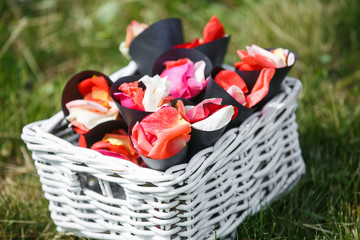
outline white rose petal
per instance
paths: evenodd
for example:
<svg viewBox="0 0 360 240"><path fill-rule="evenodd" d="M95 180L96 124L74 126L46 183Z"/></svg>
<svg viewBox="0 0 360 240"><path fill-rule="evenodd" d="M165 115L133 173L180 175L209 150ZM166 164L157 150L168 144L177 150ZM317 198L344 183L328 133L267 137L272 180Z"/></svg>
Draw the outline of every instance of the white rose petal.
<svg viewBox="0 0 360 240"><path fill-rule="evenodd" d="M232 106L226 106L217 111L210 116L203 120L192 124L192 127L199 130L208 131L214 131L226 126L231 120L232 117L234 113L234 107Z"/></svg>
<svg viewBox="0 0 360 240"><path fill-rule="evenodd" d="M80 108L75 108L75 107L70 109L70 113L66 118L67 120L71 122L75 120L80 123L84 125L89 129L90 129L101 123L112 120L116 120L117 114L115 114L111 115L98 112L90 111L86 109Z"/></svg>
<svg viewBox="0 0 360 240"><path fill-rule="evenodd" d="M145 109L145 111L152 112L156 111L157 108L161 100L165 97L169 95L171 87L171 82L167 80L167 77L162 78L158 75L153 76L155 77L150 77L146 75L140 79L139 82L143 82L145 84L146 88L143 101L142 102Z"/></svg>
<svg viewBox="0 0 360 240"><path fill-rule="evenodd" d="M205 63L203 60L199 60L201 61L197 61L194 65L194 77L197 81L201 83L205 82L205 77L204 73L206 64Z"/></svg>
<svg viewBox="0 0 360 240"><path fill-rule="evenodd" d="M232 85L232 86L228 88L227 92L237 101L241 104L244 105L245 101L246 100L243 92L238 86L234 85Z"/></svg>

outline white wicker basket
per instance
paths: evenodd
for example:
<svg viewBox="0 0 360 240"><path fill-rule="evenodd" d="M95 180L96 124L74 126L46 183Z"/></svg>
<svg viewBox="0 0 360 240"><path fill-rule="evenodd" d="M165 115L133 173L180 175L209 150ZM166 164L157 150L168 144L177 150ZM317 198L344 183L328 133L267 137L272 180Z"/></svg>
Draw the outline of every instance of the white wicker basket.
<svg viewBox="0 0 360 240"><path fill-rule="evenodd" d="M261 111L255 113L239 127L228 131L216 142L215 146L205 149L195 155L188 164L174 166L164 172L139 167L131 162L105 156L95 151L75 146L77 139L72 130L67 127L61 112L46 120L32 123L24 127L22 137L32 154L46 199L48 199L51 216L59 231L69 231L82 236L101 239L179 239L216 239L223 239L233 237L237 228L247 215L254 213L294 185L306 171L299 144L295 111L297 106L297 97L302 85L299 80L287 77L284 82L280 93L263 107ZM135 70L131 62L129 66L111 76L114 80Z"/></svg>

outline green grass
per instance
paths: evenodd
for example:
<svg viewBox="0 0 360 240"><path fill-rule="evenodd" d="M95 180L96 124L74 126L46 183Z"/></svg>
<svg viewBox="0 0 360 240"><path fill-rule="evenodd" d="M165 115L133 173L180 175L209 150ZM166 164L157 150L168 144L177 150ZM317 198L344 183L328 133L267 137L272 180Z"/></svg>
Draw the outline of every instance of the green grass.
<svg viewBox="0 0 360 240"><path fill-rule="evenodd" d="M124 39L127 24L133 19L150 24L160 19L168 17L180 17L183 21L185 36L188 41L200 36L203 26L212 15L216 14L226 27L227 33L231 34L231 41L225 61L230 64L239 61L235 51L253 43L266 47L280 46L291 49L298 54L298 60L290 74L302 80L303 88L298 100L297 120L303 157L307 167L307 173L293 190L280 198L263 211L246 219L238 229L238 239L360 239L360 84L360 31L358 25L360 14L359 1L341 0L311 0L289 1L262 0L186 1L146 1L142 0L114 1L72 1L68 0L48 1L25 0L21 1L6 0L0 2L0 215L0 235L2 239L78 239L70 234L58 233L49 216L48 203L44 198L35 168L30 155L20 137L22 127L28 123L48 118L61 109L60 102L62 89L69 77L81 70L92 69L109 74L126 65L128 61L118 52L118 45Z"/></svg>

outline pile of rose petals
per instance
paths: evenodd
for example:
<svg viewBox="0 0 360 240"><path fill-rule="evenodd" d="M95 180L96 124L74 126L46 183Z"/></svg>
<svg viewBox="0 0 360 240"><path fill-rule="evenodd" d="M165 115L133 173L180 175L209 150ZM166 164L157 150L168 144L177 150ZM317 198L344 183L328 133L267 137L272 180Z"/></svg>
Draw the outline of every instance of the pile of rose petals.
<svg viewBox="0 0 360 240"><path fill-rule="evenodd" d="M66 118L74 128L75 131L80 134L86 134L90 129L103 122L114 120L118 117L119 111L116 106L112 98L110 98L110 88L106 79L102 76L94 76L83 80L77 84L78 92L84 97L81 99L77 99L70 101L66 103L66 107L70 113L66 117Z"/></svg>
<svg viewBox="0 0 360 240"><path fill-rule="evenodd" d="M179 35L178 31L173 30L172 21L162 20L163 38L139 40L137 44L142 44L160 48L162 54L158 56L144 53L144 58L153 64L153 75L142 73L140 68L136 75L122 77L110 85L102 75L78 80L77 90L82 97L78 96L65 104L69 113L65 116L71 126L80 137L79 146L91 148L105 155L129 161L143 167L151 167L158 170L165 170L173 164L186 163L193 154L214 143L230 127L239 126L253 111L257 111L269 93L276 93L273 82L281 82L296 60L296 55L287 49L279 48L267 50L255 45L247 46L246 51L242 50L237 51L241 61L234 63L232 68L227 65L226 69L212 63L222 61L227 49L227 41L216 42L220 39L226 38L225 29L217 17L213 16L204 27L202 38L196 38L192 41L173 45L171 49L161 49L162 42ZM128 54L134 40L141 37L146 30L148 35L157 23L149 25L132 21L127 28L126 39L120 46L121 52L131 58ZM92 134L97 125L116 120L126 124L126 129L109 129ZM209 51L220 53L208 55L207 51L200 52L197 48L207 43ZM96 135L98 140L89 147L85 140L91 135ZM251 73L254 77L248 80L246 73ZM131 116L124 110L132 110ZM155 164L148 162L150 160L160 162ZM187 155L188 146L192 153ZM230 104L226 99L232 99ZM136 63L139 59L133 59Z"/></svg>

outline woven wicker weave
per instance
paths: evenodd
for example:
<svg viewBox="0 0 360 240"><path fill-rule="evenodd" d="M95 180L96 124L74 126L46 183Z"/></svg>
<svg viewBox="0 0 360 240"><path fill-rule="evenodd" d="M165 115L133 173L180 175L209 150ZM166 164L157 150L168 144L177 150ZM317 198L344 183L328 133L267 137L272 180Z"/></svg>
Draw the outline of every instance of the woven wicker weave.
<svg viewBox="0 0 360 240"><path fill-rule="evenodd" d="M174 166L164 172L139 167L127 161L105 156L93 150L76 147L77 138L68 127L61 112L46 120L32 123L24 127L22 137L32 154L46 199L48 199L51 216L59 231L69 231L82 236L101 239L215 239L224 239L234 236L236 229L247 215L254 213L294 185L305 172L305 168L299 145L295 111L297 106L297 96L301 89L300 81L293 78L286 78L282 86L281 92L260 110L254 114L239 127L229 130L216 142L215 146L203 150L195 155L188 164ZM116 72L116 77L130 72Z"/></svg>

